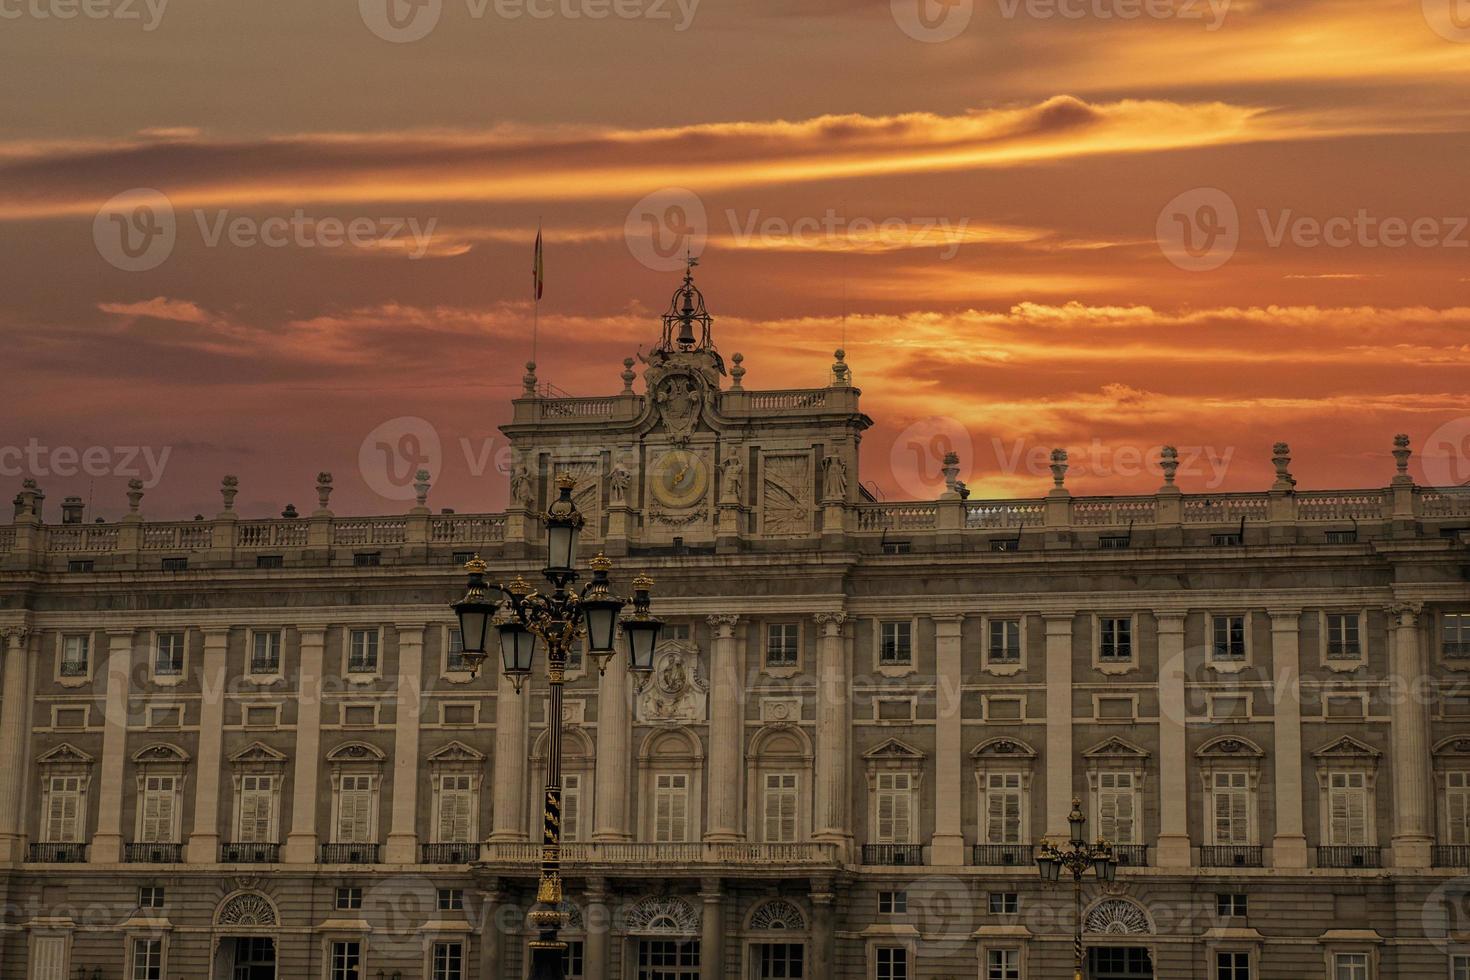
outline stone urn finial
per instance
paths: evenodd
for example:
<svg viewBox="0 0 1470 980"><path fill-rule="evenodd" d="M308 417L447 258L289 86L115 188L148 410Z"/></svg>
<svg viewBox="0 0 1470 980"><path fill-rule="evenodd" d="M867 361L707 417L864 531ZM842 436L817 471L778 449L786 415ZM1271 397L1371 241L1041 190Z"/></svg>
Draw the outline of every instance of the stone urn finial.
<svg viewBox="0 0 1470 980"><path fill-rule="evenodd" d="M834 362L832 368L834 386L844 387L850 384L850 367L845 363L846 353L844 349L840 348L834 351Z"/></svg>
<svg viewBox="0 0 1470 980"><path fill-rule="evenodd" d="M416 480L414 487L416 494L416 507L421 508L426 508L428 494L431 487L429 470L420 468L416 473Z"/></svg>
<svg viewBox="0 0 1470 980"><path fill-rule="evenodd" d="M1177 470L1179 466L1177 447L1166 445L1161 448L1160 464L1166 486L1174 486Z"/></svg>
<svg viewBox="0 0 1470 980"><path fill-rule="evenodd" d="M621 378L623 382L623 394L632 394L634 381L636 380L636 374L634 370L635 359L631 357L628 357L623 360L623 370L621 374Z"/></svg>
<svg viewBox="0 0 1470 980"><path fill-rule="evenodd" d="M1054 483L1054 489L1061 490L1065 485L1065 476L1069 468L1067 450L1060 448L1052 450L1050 456L1050 467Z"/></svg>
<svg viewBox="0 0 1470 980"><path fill-rule="evenodd" d="M222 478L220 490L224 512L228 513L233 512L234 502L238 493L238 478L233 475L226 475Z"/></svg>
<svg viewBox="0 0 1470 980"><path fill-rule="evenodd" d="M526 361L525 366L526 372L522 379L523 385L523 397L535 397L537 388L536 364L532 361Z"/></svg>
<svg viewBox="0 0 1470 980"><path fill-rule="evenodd" d="M944 477L947 493L955 493L959 477L959 458L958 453L952 451L945 454L941 470Z"/></svg>
<svg viewBox="0 0 1470 980"><path fill-rule="evenodd" d="M747 371L743 366L744 357L742 353L737 352L732 356L733 366L730 373L732 381L731 386L731 390L742 390L743 379Z"/></svg>
<svg viewBox="0 0 1470 980"><path fill-rule="evenodd" d="M129 480L128 487L127 497L129 501L129 513L135 515L139 513L140 504L144 494L142 480L135 478Z"/></svg>
<svg viewBox="0 0 1470 980"><path fill-rule="evenodd" d="M1393 455L1395 460L1397 475L1401 477L1407 477L1409 460L1412 454L1409 435L1403 433L1395 435Z"/></svg>
<svg viewBox="0 0 1470 980"><path fill-rule="evenodd" d="M299 517L298 512L294 504L287 504L281 513L281 517L287 519L295 519Z"/></svg>
<svg viewBox="0 0 1470 980"><path fill-rule="evenodd" d="M323 471L318 474L316 486L320 510L327 510L328 502L333 489L333 478L330 472Z"/></svg>
<svg viewBox="0 0 1470 980"><path fill-rule="evenodd" d="M1276 478L1272 489L1283 490L1294 488L1296 483L1288 468L1291 462L1290 447L1286 442L1278 442L1273 445L1272 462L1276 471Z"/></svg>

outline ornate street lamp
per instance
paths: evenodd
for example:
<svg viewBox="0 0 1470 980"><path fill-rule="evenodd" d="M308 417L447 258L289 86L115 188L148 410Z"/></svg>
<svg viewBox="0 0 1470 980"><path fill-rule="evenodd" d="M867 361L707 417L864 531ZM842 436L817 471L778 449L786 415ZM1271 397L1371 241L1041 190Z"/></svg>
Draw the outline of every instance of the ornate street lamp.
<svg viewBox="0 0 1470 980"><path fill-rule="evenodd" d="M467 594L452 606L460 623L463 662L475 673L487 658L489 628L497 630L503 671L519 694L541 650L547 654L550 694L548 707L549 741L544 807L541 876L531 920L539 934L531 943L530 980L563 980L563 957L567 945L557 937L564 921L562 880L560 870L562 691L571 648L584 637L601 675L614 652L619 614L628 602L612 593L608 575L614 563L601 554L591 560L592 580L579 591L573 586L579 576L574 566L578 535L585 521L571 497L574 480L565 473L557 478L559 495L542 517L547 529L547 560L543 573L552 588L544 595L518 575L508 586L486 582L487 565L477 555L464 565L469 578ZM650 613L651 578L641 574L634 579L633 613L622 619L621 626L628 639L629 670L642 675L649 674L662 622ZM500 593L500 599L491 600L490 590Z"/></svg>
<svg viewBox="0 0 1470 980"><path fill-rule="evenodd" d="M1042 879L1049 884L1058 882L1064 869L1071 874L1074 887L1074 980L1083 980L1084 963L1081 882L1084 874L1089 868L1093 869L1100 881L1109 882L1115 879L1117 862L1112 843L1100 838L1091 845L1085 840L1084 832L1086 819L1080 808L1080 800L1074 797L1068 819L1071 840L1061 849L1044 838L1040 843L1040 850L1036 860Z"/></svg>

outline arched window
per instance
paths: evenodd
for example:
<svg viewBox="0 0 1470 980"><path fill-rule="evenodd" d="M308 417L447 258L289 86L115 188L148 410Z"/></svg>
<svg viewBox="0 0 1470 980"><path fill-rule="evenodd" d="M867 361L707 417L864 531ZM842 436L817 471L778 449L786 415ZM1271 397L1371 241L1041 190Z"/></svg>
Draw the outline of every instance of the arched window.
<svg viewBox="0 0 1470 980"><path fill-rule="evenodd" d="M794 843L807 839L811 833L812 765L813 753L809 736L795 725L775 725L763 729L751 739L747 757L747 833L750 840L767 843Z"/></svg>

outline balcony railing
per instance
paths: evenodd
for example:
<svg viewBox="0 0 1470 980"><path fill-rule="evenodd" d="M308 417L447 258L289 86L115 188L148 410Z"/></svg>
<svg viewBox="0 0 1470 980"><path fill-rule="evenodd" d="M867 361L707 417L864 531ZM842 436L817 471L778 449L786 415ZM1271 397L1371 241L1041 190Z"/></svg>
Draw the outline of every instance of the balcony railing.
<svg viewBox="0 0 1470 980"><path fill-rule="evenodd" d="M890 866L924 865L922 844L863 844L862 849L862 863L866 865Z"/></svg>
<svg viewBox="0 0 1470 980"><path fill-rule="evenodd" d="M373 843L328 843L319 845L319 864L355 864L362 865L379 863L379 855L380 845Z"/></svg>
<svg viewBox="0 0 1470 980"><path fill-rule="evenodd" d="M1317 847L1317 867L1322 868L1381 868L1380 848L1375 845L1333 845Z"/></svg>
<svg viewBox="0 0 1470 980"><path fill-rule="evenodd" d="M84 660L63 660L60 665L60 675L64 677L69 677L86 676L88 672L88 663Z"/></svg>
<svg viewBox="0 0 1470 980"><path fill-rule="evenodd" d="M1148 852L1149 846L1141 844L1115 844L1113 847L1116 859L1120 867L1145 867L1149 865Z"/></svg>
<svg viewBox="0 0 1470 980"><path fill-rule="evenodd" d="M353 655L349 656L348 667L348 673L376 673L378 670L378 661L376 657L370 657Z"/></svg>
<svg viewBox="0 0 1470 980"><path fill-rule="evenodd" d="M257 658L252 656L250 663L250 672L253 674L275 674L280 672L280 662L279 657L263 658Z"/></svg>
<svg viewBox="0 0 1470 980"><path fill-rule="evenodd" d="M1434 845L1432 856L1432 862L1435 867L1470 868L1470 845Z"/></svg>
<svg viewBox="0 0 1470 980"><path fill-rule="evenodd" d="M125 843L124 848L123 861L129 863L176 864L183 862L183 845L179 843Z"/></svg>
<svg viewBox="0 0 1470 980"><path fill-rule="evenodd" d="M977 866L994 867L1024 866L1032 863L1034 858L1034 847L1029 844L980 844L973 847L973 864Z"/></svg>
<svg viewBox="0 0 1470 980"><path fill-rule="evenodd" d="M479 860L479 847L478 843L460 842L441 842L420 844L421 855L420 859L422 864L468 864Z"/></svg>
<svg viewBox="0 0 1470 980"><path fill-rule="evenodd" d="M28 848L27 861L33 863L84 863L87 859L87 845L83 843L56 843L31 843Z"/></svg>
<svg viewBox="0 0 1470 980"><path fill-rule="evenodd" d="M561 857L564 866L615 873L644 868L707 866L720 867L723 874L759 876L813 868L836 868L839 863L836 845L826 842L788 843L741 843L693 842L671 843L635 842L564 842ZM480 848L481 860L487 864L527 870L535 868L541 860L540 842L486 842Z"/></svg>
<svg viewBox="0 0 1470 980"><path fill-rule="evenodd" d="M220 863L263 864L280 863L280 845L276 843L230 843L220 842L218 859Z"/></svg>
<svg viewBox="0 0 1470 980"><path fill-rule="evenodd" d="M1256 845L1201 845L1200 850L1199 866L1204 867L1222 868L1235 867L1263 867L1263 847Z"/></svg>

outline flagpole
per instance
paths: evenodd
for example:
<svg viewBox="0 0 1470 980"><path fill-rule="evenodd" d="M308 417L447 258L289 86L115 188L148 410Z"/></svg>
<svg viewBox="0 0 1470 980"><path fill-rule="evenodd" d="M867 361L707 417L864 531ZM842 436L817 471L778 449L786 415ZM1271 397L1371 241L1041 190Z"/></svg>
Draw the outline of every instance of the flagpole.
<svg viewBox="0 0 1470 980"><path fill-rule="evenodd" d="M533 311L532 362L537 362L537 357L539 326L539 303L542 290L541 286L542 264L542 219L538 215L538 228L536 244L536 268L533 277Z"/></svg>

